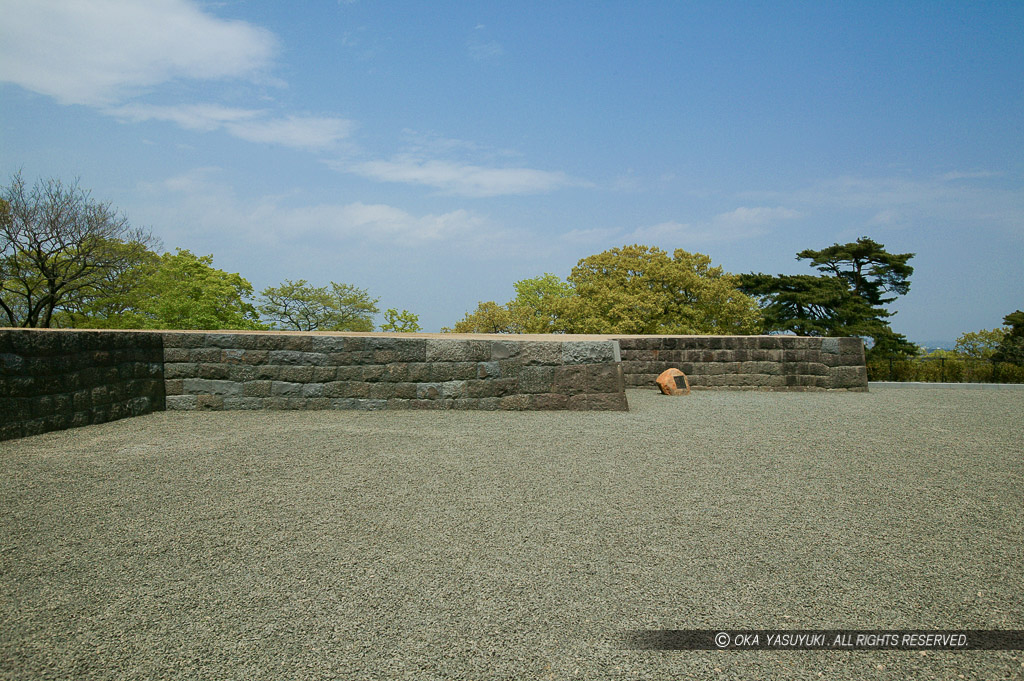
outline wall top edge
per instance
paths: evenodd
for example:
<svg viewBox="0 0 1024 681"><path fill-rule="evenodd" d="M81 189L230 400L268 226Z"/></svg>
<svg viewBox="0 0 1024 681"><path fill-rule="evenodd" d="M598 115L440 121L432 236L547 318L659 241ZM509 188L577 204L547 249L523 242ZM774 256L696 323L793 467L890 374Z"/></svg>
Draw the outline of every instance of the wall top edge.
<svg viewBox="0 0 1024 681"><path fill-rule="evenodd" d="M197 334L270 335L295 336L361 337L397 338L402 339L469 339L503 341L607 341L623 339L686 338L824 338L799 336L784 334L717 335L625 334L502 334L426 333L323 331L249 330L229 329L225 330L129 329L42 328L0 327L0 332L6 331L52 333L79 332L94 333Z"/></svg>
<svg viewBox="0 0 1024 681"><path fill-rule="evenodd" d="M675 335L671 334L460 334L375 332L359 331L252 331L244 329L212 329L208 330L162 329L27 329L20 327L0 327L0 331L11 331L41 333L122 333L145 334L230 334L241 336L321 336L362 338L457 339L507 341L604 341L639 338L824 338L820 336L797 336L785 334L714 335L702 334ZM843 338L857 338L855 335Z"/></svg>

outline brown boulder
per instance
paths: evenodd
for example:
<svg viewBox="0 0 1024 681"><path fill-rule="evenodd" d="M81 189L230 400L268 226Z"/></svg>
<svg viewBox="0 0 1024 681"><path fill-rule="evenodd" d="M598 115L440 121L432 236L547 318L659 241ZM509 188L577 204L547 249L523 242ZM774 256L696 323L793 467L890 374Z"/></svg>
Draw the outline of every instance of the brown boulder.
<svg viewBox="0 0 1024 681"><path fill-rule="evenodd" d="M681 371L674 368L670 368L663 372L657 377L656 381L663 394L670 395L687 395L691 392L688 380L685 374ZM677 377L682 377L685 389L678 387L677 381Z"/></svg>

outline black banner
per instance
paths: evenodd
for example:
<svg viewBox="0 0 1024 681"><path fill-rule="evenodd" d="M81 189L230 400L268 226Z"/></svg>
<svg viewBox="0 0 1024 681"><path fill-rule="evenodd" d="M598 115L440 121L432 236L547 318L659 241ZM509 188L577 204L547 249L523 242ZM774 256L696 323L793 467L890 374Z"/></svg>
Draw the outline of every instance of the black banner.
<svg viewBox="0 0 1024 681"><path fill-rule="evenodd" d="M623 647L627 649L672 650L905 650L911 651L930 650L1024 650L1024 630L675 630L663 629L628 631L623 636Z"/></svg>

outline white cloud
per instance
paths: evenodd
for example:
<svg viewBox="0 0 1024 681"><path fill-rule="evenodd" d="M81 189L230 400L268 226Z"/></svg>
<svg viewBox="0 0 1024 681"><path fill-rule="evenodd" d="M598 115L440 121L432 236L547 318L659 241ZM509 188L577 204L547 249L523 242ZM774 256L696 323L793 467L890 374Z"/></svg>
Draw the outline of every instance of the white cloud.
<svg viewBox="0 0 1024 681"><path fill-rule="evenodd" d="M960 172L954 171L946 173L942 177L942 179L950 181L966 179L985 179L1002 176L1002 173L990 171L976 171Z"/></svg>
<svg viewBox="0 0 1024 681"><path fill-rule="evenodd" d="M276 52L277 42L271 32L244 22L221 20L206 13L189 0L92 0L83 3L64 0L35 0L4 3L3 18L0 22L0 79L55 98L63 104L109 105L147 87L178 79L206 80L232 78L258 79Z"/></svg>
<svg viewBox="0 0 1024 681"><path fill-rule="evenodd" d="M977 183L949 181L964 178L948 174L944 176L926 178L894 177L842 177L823 181L814 185L788 191L757 192L745 194L747 200L771 201L795 206L804 214L828 215L830 220L854 225L836 239L860 236L860 230L869 227L890 227L895 229L932 228L937 224L957 224L962 230L996 229L1019 238L1024 237L1024 192L1021 187L981 186Z"/></svg>
<svg viewBox="0 0 1024 681"><path fill-rule="evenodd" d="M154 120L172 122L185 129L205 131L223 129L238 138L253 142L279 144L285 146L312 150L329 148L342 139L348 137L355 126L353 122L341 118L290 116L275 119L267 117L265 111L226 107L215 104L202 104L171 106L129 104L123 106L107 109L106 112L124 120L135 122Z"/></svg>
<svg viewBox="0 0 1024 681"><path fill-rule="evenodd" d="M571 186L589 186L584 182L570 177L564 173L545 171L527 168L488 168L468 163L443 160L422 160L408 156L400 156L390 160L380 160L349 164L337 163L333 167L365 177L383 181L431 186L451 194L475 197L544 193Z"/></svg>
<svg viewBox="0 0 1024 681"><path fill-rule="evenodd" d="M225 127L232 135L248 141L279 144L290 147L310 149L324 149L333 146L336 142L349 136L355 126L353 122L343 119L328 117L288 116L284 118L265 120L244 120L227 123Z"/></svg>
<svg viewBox="0 0 1024 681"><path fill-rule="evenodd" d="M722 226L741 226L760 227L784 220L794 219L801 217L801 213L793 209L782 207L760 207L739 207L732 211L715 216L713 223Z"/></svg>
<svg viewBox="0 0 1024 681"><path fill-rule="evenodd" d="M257 201L245 201L217 181L220 171L216 168L200 168L155 184L144 185L141 189L160 205L172 205L175 215L162 218L172 223L187 224L194 234L218 234L286 248L296 244L321 243L328 248L336 248L338 243L368 244L405 250L436 244L451 248L473 248L477 253L500 255L511 235L479 214L463 209L437 214L417 215L391 205L356 202L345 204L326 203L296 206L289 205L288 197L264 197Z"/></svg>
<svg viewBox="0 0 1024 681"><path fill-rule="evenodd" d="M201 104L170 106L135 104L130 104L106 109L107 113L127 121L138 122L153 120L172 122L183 128L191 130L210 131L221 128L228 124L255 118L261 115L262 111L227 107L215 104Z"/></svg>
<svg viewBox="0 0 1024 681"><path fill-rule="evenodd" d="M782 221L800 218L803 214L795 210L783 207L740 207L733 210L716 215L709 219L686 223L672 220L631 228L616 227L584 229L575 229L561 235L560 239L568 244L596 249L633 244L641 244L662 247L670 250L676 248L690 249L694 244L720 244L753 238L768 233L772 226Z"/></svg>

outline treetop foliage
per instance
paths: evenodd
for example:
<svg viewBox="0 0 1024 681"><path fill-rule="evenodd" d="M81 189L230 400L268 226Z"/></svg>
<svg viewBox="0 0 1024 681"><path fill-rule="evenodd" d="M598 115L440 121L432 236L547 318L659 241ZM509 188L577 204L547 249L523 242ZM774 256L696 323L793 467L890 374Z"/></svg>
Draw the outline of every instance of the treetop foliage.
<svg viewBox="0 0 1024 681"><path fill-rule="evenodd" d="M303 280L265 289L257 311L251 283L239 274L214 268L212 255L198 256L187 250L158 254L159 244L148 231L131 227L127 218L106 203L97 202L76 183L68 186L56 179L41 181L29 189L19 173L0 192L0 325L40 327L175 329L264 329L259 312L276 328L373 331L373 315L378 313L377 300L356 286L332 282L326 287L312 287ZM409 311L389 311L388 324L397 330L419 330L418 317Z"/></svg>
<svg viewBox="0 0 1024 681"><path fill-rule="evenodd" d="M567 278L575 293L570 313L576 333L667 334L734 334L755 332L760 324L760 316L756 302L738 289L739 278L711 265L711 257L676 249L671 256L659 248L632 244L581 259Z"/></svg>
<svg viewBox="0 0 1024 681"><path fill-rule="evenodd" d="M103 294L109 273L127 266L137 248L149 248L155 242L149 232L131 227L126 217L112 208L110 204L97 202L76 184L67 185L56 179L40 181L29 189L19 172L12 179L9 185L1 189L3 208L0 212L0 308L9 326L50 326L56 311L70 301Z"/></svg>
<svg viewBox="0 0 1024 681"><path fill-rule="evenodd" d="M1020 366L1024 366L1024 311L1016 310L1005 317L1004 322L1009 328L1005 334L999 346L993 355L994 361L1008 362Z"/></svg>
<svg viewBox="0 0 1024 681"><path fill-rule="evenodd" d="M419 323L419 316L404 309L399 311L394 308L389 308L384 312L385 322L381 327L381 331L388 332L413 333L423 330Z"/></svg>
<svg viewBox="0 0 1024 681"><path fill-rule="evenodd" d="M880 306L894 301L897 295L906 295L910 288L909 278L915 270L906 263L914 257L915 253L891 254L884 250L884 246L865 236L852 243L838 244L819 250L806 249L797 254L797 259L809 259L813 267L823 272L828 272L846 282L853 293L863 299L871 306ZM884 299L884 293L897 294Z"/></svg>
<svg viewBox="0 0 1024 681"><path fill-rule="evenodd" d="M726 334L755 332L760 327L760 314L755 300L738 290L739 278L711 265L710 256L678 250L671 255L661 249L638 245L612 249L580 260L565 282L551 273L514 283L516 297L504 306L492 301L482 302L452 329L442 329L461 333L605 333L640 334Z"/></svg>
<svg viewBox="0 0 1024 681"><path fill-rule="evenodd" d="M759 299L764 315L764 331L769 332L791 332L804 335L827 336L858 336L871 339L871 352L878 354L916 354L917 348L901 335L894 332L886 320L894 314L883 307L897 298L886 294L902 295L908 292L913 268L907 264L914 253L889 254L881 244L862 236L855 242L834 245L820 250L803 250L797 254L797 260L808 259L822 275L788 275L746 274L741 276L741 289Z"/></svg>
<svg viewBox="0 0 1024 681"><path fill-rule="evenodd" d="M317 287L309 285L306 280L292 281L286 280L280 287L268 287L262 291L262 302L258 308L272 328L306 331L373 331L372 316L378 312L377 303L379 299L371 298L367 291L348 284L330 282L329 286Z"/></svg>

